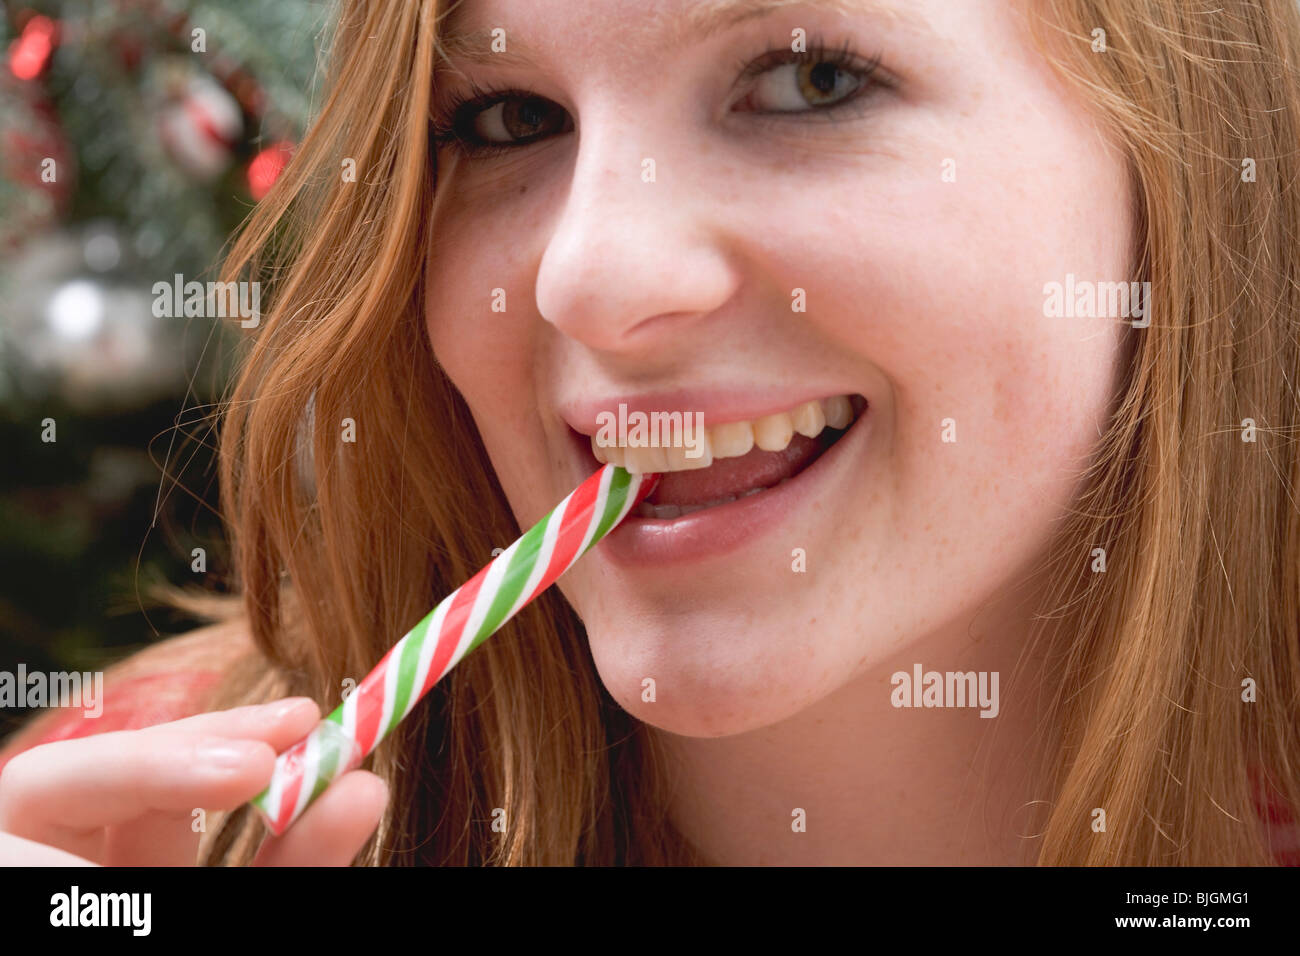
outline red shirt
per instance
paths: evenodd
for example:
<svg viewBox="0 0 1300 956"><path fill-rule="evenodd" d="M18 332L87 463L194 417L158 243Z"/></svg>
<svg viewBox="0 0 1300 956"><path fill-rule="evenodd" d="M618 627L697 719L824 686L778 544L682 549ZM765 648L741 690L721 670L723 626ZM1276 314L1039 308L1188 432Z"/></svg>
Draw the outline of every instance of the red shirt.
<svg viewBox="0 0 1300 956"><path fill-rule="evenodd" d="M217 671L182 671L125 677L113 683L103 695L103 711L98 718L87 717L80 708L46 711L40 719L47 721L34 736L31 732L35 727L21 728L0 750L0 772L15 755L38 745L113 731L139 729L189 717L204 711L203 702L222 676Z"/></svg>

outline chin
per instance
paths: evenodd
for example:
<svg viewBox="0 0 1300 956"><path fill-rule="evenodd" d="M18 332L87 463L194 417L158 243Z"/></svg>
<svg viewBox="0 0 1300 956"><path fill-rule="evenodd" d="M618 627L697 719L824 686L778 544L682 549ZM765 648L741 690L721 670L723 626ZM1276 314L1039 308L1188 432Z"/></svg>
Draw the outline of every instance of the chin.
<svg viewBox="0 0 1300 956"><path fill-rule="evenodd" d="M827 675L846 672L821 661L812 648L787 638L792 631L768 623L759 631L737 621L741 619L696 621L689 614L683 619L657 624L623 619L588 628L590 645L600 679L615 701L633 716L658 729L687 737L722 737L759 729L786 720L836 689ZM654 701L648 700L647 680L653 680Z"/></svg>

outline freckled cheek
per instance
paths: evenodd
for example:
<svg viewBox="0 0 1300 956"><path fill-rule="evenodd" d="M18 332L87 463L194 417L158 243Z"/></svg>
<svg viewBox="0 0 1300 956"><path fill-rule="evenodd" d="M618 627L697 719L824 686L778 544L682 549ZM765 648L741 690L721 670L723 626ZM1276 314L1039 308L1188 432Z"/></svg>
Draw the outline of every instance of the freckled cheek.
<svg viewBox="0 0 1300 956"><path fill-rule="evenodd" d="M474 411L500 419L508 418L512 396L528 395L530 337L523 325L528 310L516 287L511 286L504 269L480 258L447 254L436 260L430 256L428 293L425 302L426 330L436 359ZM505 312L493 311L494 290L506 288Z"/></svg>
<svg viewBox="0 0 1300 956"><path fill-rule="evenodd" d="M1024 480L1054 480L1068 473L1096 442L1098 422L1105 423L1114 370L1119 357L1118 330L1103 320L1078 320L1064 324L1042 315L1041 278L1033 268L993 267L998 260L989 256L982 271L962 263L964 244L938 256L941 245L918 240L916 246L874 259L871 276L847 289L841 315L861 315L855 334L845 322L842 336L857 335L855 350L880 368L892 387L896 455L903 473L931 487L978 481L995 472L1012 469ZM943 444L944 421L954 421L957 446ZM947 467L937 472L933 464L946 454Z"/></svg>
<svg viewBox="0 0 1300 956"><path fill-rule="evenodd" d="M1110 400L1109 378L1116 357L1111 336L1103 334L1086 341L1035 325L1044 321L1028 315L1020 329L1006 329L1004 312L971 315L972 329L952 330L951 347L925 371L918 371L915 409L923 421L952 417L958 424L959 439L979 442L1007 461L1016 460L1028 469L1050 473L1056 465L1053 461L1082 455L1096 438L1099 424L1104 428Z"/></svg>
<svg viewBox="0 0 1300 956"><path fill-rule="evenodd" d="M529 364L520 346L488 334L484 328L491 318L465 322L444 321L442 316L430 315L431 339L437 359L474 414L483 438L491 446L496 440L514 439L528 415L529 403L527 397L533 394Z"/></svg>
<svg viewBox="0 0 1300 956"><path fill-rule="evenodd" d="M440 306L426 305L426 320L432 346L439 363L468 406L496 474L512 502L529 502L531 510L538 510L547 503L540 498L533 500L539 491L530 480L542 465L529 398L534 392L527 362L517 344L513 348L491 330L492 320L502 320L502 316L485 311L464 297L445 297ZM435 301L436 290L432 290L428 302Z"/></svg>
<svg viewBox="0 0 1300 956"><path fill-rule="evenodd" d="M1119 328L1109 319L1059 319L1044 315L1044 285L1071 270L1090 276L1125 277L1124 243L1119 236L1097 244L1091 229L1043 212L1053 208L1049 191L1026 196L1015 174L1007 184L989 183L986 189L908 185L905 221L892 206L841 211L836 215L847 253L840 258L840 307L826 312L840 340L856 339L853 348L876 364L897 388L901 414L909 409L922 416L982 419L982 426L1002 430L1096 414L1096 406L1105 404L1118 355Z"/></svg>

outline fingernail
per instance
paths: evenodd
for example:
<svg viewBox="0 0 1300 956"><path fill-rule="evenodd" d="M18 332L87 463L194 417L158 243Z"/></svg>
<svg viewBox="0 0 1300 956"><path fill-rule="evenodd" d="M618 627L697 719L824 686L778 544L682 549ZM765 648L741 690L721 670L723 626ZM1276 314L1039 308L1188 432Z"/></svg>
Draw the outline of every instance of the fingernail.
<svg viewBox="0 0 1300 956"><path fill-rule="evenodd" d="M251 741L220 740L199 745L196 758L205 766L220 769L233 769L245 766L264 745Z"/></svg>
<svg viewBox="0 0 1300 956"><path fill-rule="evenodd" d="M276 720L283 718L295 711L306 708L314 702L310 698L304 697L296 697L280 701L271 711L271 719Z"/></svg>

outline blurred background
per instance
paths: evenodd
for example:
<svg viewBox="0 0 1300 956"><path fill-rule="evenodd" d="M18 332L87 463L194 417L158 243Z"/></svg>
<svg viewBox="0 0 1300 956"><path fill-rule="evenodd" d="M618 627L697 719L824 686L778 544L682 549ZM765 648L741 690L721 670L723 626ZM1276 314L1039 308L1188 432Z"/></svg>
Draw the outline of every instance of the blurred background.
<svg viewBox="0 0 1300 956"><path fill-rule="evenodd" d="M0 670L92 670L193 623L151 600L150 589L163 582L220 590L227 564L219 533L211 414L230 374L235 319L156 315L154 284L214 280L223 247L234 229L273 183L301 134L316 94L316 65L331 6L323 0L19 0L0 0L0 568ZM30 713L0 710L0 740Z"/></svg>

